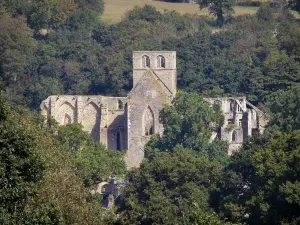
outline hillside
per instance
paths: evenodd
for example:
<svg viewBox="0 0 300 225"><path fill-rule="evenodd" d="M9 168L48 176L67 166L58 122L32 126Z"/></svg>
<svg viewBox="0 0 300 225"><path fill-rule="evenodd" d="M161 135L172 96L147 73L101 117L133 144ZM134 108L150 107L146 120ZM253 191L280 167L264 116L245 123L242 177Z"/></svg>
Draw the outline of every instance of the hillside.
<svg viewBox="0 0 300 225"><path fill-rule="evenodd" d="M138 6L142 7L146 4L151 5L155 7L160 11L168 10L172 11L173 10L177 11L183 14L186 13L195 13L204 15L208 15L208 11L199 9L198 5L193 4L181 3L172 3L164 2L149 0L104 0L105 4L105 8L104 13L102 16L103 19L110 22L119 22L126 12L134 8L134 6ZM234 9L236 15L249 14L254 14L258 9L254 7L235 7Z"/></svg>

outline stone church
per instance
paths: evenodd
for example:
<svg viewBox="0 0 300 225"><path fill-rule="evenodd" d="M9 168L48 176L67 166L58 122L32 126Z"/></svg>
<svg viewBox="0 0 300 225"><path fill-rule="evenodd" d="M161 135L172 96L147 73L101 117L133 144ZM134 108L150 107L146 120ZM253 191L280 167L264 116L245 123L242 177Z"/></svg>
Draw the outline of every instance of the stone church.
<svg viewBox="0 0 300 225"><path fill-rule="evenodd" d="M126 97L112 97L97 95L91 95L87 96L79 95L60 95L50 96L41 103L41 112L46 117L53 117L60 124L81 123L85 131L89 132L95 141L99 141L111 149L120 150L127 150L125 161L128 167L138 167L144 156L144 146L150 138L152 134L163 134L163 126L159 122L159 111L163 108L164 104L170 104L176 93L177 80L176 69L176 51L135 51L133 54L133 87ZM220 129L220 131L214 134L212 138L218 138L229 141L229 155L240 146L245 138L254 134L263 132L266 121L264 113L247 101L245 97L207 98L206 101L212 104L220 104L225 118L224 124Z"/></svg>

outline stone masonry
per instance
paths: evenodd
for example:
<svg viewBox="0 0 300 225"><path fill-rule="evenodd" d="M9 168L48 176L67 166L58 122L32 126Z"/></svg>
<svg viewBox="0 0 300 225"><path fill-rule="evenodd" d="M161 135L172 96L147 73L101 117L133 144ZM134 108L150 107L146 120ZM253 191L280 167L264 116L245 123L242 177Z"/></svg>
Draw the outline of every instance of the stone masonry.
<svg viewBox="0 0 300 225"><path fill-rule="evenodd" d="M99 95L95 96L63 95L50 96L40 104L42 113L46 118L52 117L60 124L81 123L85 131L89 132L95 141L99 141L106 145L109 149L123 150L127 150L125 161L129 168L139 166L144 156L144 146L147 142L152 134L163 134L163 126L159 122L159 112L165 104L170 104L176 93L177 80L176 69L176 52L172 51L135 51L133 54L133 87L126 97L108 97ZM225 117L224 123L219 132L214 134L213 138L219 137L220 139L228 141L230 145L229 150L229 155L240 146L245 138L254 134L263 132L266 121L263 113L257 108L247 101L245 97L233 98L228 97L226 98L206 98L206 101L212 104L216 103L220 105Z"/></svg>
<svg viewBox="0 0 300 225"><path fill-rule="evenodd" d="M256 134L263 133L265 126L267 122L267 118L263 112L246 100L246 97L223 97L221 98L205 98L206 101L211 104L216 104L220 105L222 111L224 116L224 122L222 126L219 131L215 133L213 137L219 137L221 140L228 141L229 145L228 154L230 155L240 147L245 139L249 136L252 136Z"/></svg>

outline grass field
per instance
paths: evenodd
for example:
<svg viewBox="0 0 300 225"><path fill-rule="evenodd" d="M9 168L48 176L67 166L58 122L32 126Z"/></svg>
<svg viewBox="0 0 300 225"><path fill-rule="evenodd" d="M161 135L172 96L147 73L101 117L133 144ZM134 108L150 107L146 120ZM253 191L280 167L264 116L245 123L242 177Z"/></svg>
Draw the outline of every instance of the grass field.
<svg viewBox="0 0 300 225"><path fill-rule="evenodd" d="M104 0L105 4L105 10L103 16L102 14L102 19L111 23L119 22L126 12L134 8L134 6L143 6L146 4L151 5L155 7L160 11L168 10L172 11L173 10L177 11L183 14L186 13L205 15L209 15L207 10L200 10L198 4L176 3L170 3L158 1L148 0ZM253 14L257 11L257 7L235 7L234 9L236 15L249 14Z"/></svg>

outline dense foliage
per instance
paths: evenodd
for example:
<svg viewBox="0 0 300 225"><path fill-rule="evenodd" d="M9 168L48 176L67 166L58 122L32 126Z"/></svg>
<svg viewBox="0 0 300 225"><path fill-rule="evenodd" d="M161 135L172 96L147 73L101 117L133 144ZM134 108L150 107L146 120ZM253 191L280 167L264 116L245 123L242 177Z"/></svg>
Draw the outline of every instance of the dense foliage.
<svg viewBox="0 0 300 225"><path fill-rule="evenodd" d="M270 124L270 126L274 127L282 131L287 132L291 132L296 130L300 130L300 99L298 93L300 93L300 85L295 85L288 90L277 93L275 93L273 97L270 101L269 103L269 107L272 113L272 120Z"/></svg>
<svg viewBox="0 0 300 225"><path fill-rule="evenodd" d="M174 148L172 152L159 152L151 156L151 159L144 161L139 170L132 172L129 176L130 183L126 191L126 215L128 220L127 224L132 224L136 222L140 224L191 224L187 221L194 219L193 215L196 204L203 214L209 216L213 217L213 213L209 207L209 191L220 177L221 167L218 163L211 162L206 157L202 157L189 150L178 146Z"/></svg>
<svg viewBox="0 0 300 225"><path fill-rule="evenodd" d="M258 12L256 16L241 16L226 21L224 28L218 32L213 32L214 28L210 26L213 22L206 18L194 15L181 15L176 12L167 12L161 13L149 5L142 8L136 8L126 14L122 22L116 24L108 25L99 20L98 11L91 10L89 6L97 1L80 1L81 7L77 6L73 9L71 5L60 3L65 7L70 7L59 17L55 17L56 10L49 6L49 18L42 16L47 23L41 21L39 25L35 25L30 22L34 14L34 0L21 11L16 8L9 8L4 5L3 10L8 11L0 15L0 53L0 76L5 86L6 94L10 99L20 104L25 104L33 108L37 108L41 101L51 94L99 94L125 96L132 86L132 76L131 67L133 50L177 50L179 88L209 96L219 95L247 95L248 99L255 104L265 103L273 92L285 89L299 81L299 36L300 32L298 21L287 10L279 11L264 5ZM46 9L42 7L43 13Z"/></svg>
<svg viewBox="0 0 300 225"><path fill-rule="evenodd" d="M122 153L118 151L113 151L106 148L103 144L94 142L90 134L82 130L82 124L69 124L71 125L61 126L57 128L57 138L62 145L71 151L72 156L73 155L75 164L84 182L85 186L89 187L98 182L107 181L111 177L116 177L122 178L125 174L126 169L125 164Z"/></svg>
<svg viewBox="0 0 300 225"><path fill-rule="evenodd" d="M233 155L230 163L225 170L221 180L219 192L220 206L219 210L224 217L228 218L232 221L242 221L248 224L298 224L300 219L299 210L299 168L300 146L300 130L289 133L284 133L278 132L271 134L266 134L262 137L254 138L245 143L241 151Z"/></svg>
<svg viewBox="0 0 300 225"><path fill-rule="evenodd" d="M180 92L173 101L172 106L166 106L161 112L160 119L165 129L164 133L162 137L154 136L148 144L146 148L146 158L139 169L130 173L128 178L130 183L126 191L125 204L126 223L131 224L137 221L142 224L188 224L197 222L196 211L204 217L211 218L217 225L222 223L209 207L209 192L213 190L217 181L220 179L221 170L228 160L227 151L228 145L219 141L215 141L211 142L212 131L216 130L220 126L223 121L223 117L218 106L210 107L199 95ZM201 221L200 219L199 224L209 224L208 221Z"/></svg>
<svg viewBox="0 0 300 225"><path fill-rule="evenodd" d="M148 145L152 150L155 149L162 151L172 152L176 146L182 146L183 148L187 148L211 159L218 160L224 163L227 159L227 150L228 146L227 143L220 141L211 142L211 137L218 132L223 123L224 119L219 105L214 105L212 108L208 103L204 101L203 97L194 93L189 93L179 92L173 101L171 106L165 106L163 110L160 113L160 121L164 126L164 132L162 136L154 136Z"/></svg>
<svg viewBox="0 0 300 225"><path fill-rule="evenodd" d="M1 156L0 161L0 166L1 200L0 207L1 213L0 220L1 224L101 224L105 221L107 216L105 212L99 205L89 203L85 200L89 195L83 184L82 179L77 175L80 175L80 168L77 169L68 150L58 142L51 132L50 133L45 129L41 118L37 115L33 115L26 110L15 105L11 105L5 102L1 95L0 104L0 152Z"/></svg>
<svg viewBox="0 0 300 225"><path fill-rule="evenodd" d="M232 13L233 11L233 7L235 4L235 0L199 0L197 1L199 4L201 9L204 8L208 8L209 12L215 16L217 16L217 22L219 26L222 26L224 22L224 14L227 13Z"/></svg>

